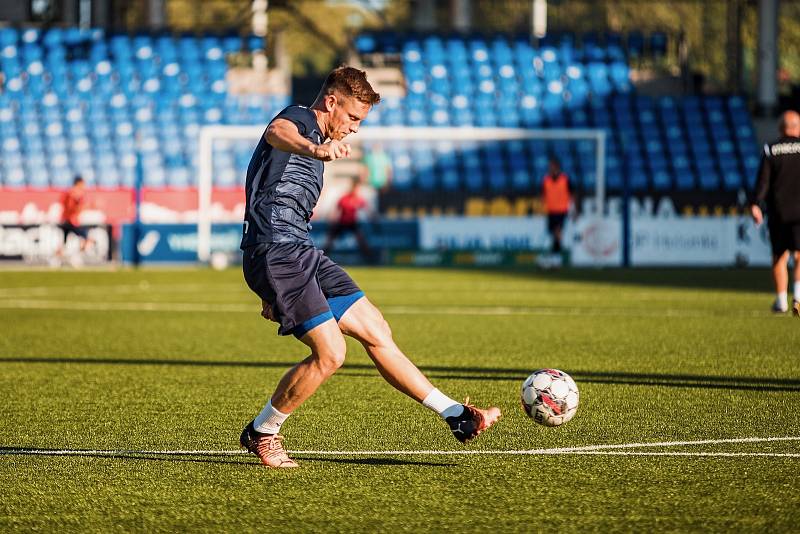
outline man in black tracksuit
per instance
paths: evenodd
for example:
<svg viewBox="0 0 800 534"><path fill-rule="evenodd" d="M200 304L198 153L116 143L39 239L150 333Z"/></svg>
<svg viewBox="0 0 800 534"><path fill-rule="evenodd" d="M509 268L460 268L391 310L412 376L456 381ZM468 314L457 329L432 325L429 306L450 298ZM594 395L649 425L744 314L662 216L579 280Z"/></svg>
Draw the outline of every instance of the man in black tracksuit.
<svg viewBox="0 0 800 534"><path fill-rule="evenodd" d="M763 217L762 207L766 207L772 252L772 270L777 295L773 308L773 312L784 313L788 312L788 262L790 251L794 256L794 279L792 311L795 316L800 316L800 114L794 111L787 111L781 116L780 125L781 138L764 146L763 153L756 186L751 199L751 215L756 224L761 224Z"/></svg>

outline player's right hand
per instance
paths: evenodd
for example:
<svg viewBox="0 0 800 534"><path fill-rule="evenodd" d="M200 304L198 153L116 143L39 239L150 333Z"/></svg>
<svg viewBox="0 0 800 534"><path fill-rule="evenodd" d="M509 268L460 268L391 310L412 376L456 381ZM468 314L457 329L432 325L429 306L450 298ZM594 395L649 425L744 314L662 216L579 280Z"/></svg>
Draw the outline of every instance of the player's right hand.
<svg viewBox="0 0 800 534"><path fill-rule="evenodd" d="M351 150L350 144L336 140L332 140L320 145L315 145L312 150L313 152L313 157L322 161L328 162L347 157L349 157Z"/></svg>
<svg viewBox="0 0 800 534"><path fill-rule="evenodd" d="M277 322L275 318L273 309L271 304L265 300L262 299L262 307L261 316L265 319L272 321Z"/></svg>

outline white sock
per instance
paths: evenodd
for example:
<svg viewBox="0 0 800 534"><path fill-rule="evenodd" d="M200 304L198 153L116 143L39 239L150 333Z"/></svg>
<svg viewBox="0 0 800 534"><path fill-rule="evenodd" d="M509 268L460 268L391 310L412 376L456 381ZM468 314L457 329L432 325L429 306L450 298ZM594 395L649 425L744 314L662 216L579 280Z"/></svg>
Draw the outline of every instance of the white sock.
<svg viewBox="0 0 800 534"><path fill-rule="evenodd" d="M800 280L796 280L793 284L793 299L797 301L800 301Z"/></svg>
<svg viewBox="0 0 800 534"><path fill-rule="evenodd" d="M443 419L460 415L463 411L463 405L445 395L435 387L425 398L422 402L423 405L434 411Z"/></svg>
<svg viewBox="0 0 800 534"><path fill-rule="evenodd" d="M782 292L777 293L776 304L782 309L787 309L788 307L788 296L786 291Z"/></svg>
<svg viewBox="0 0 800 534"><path fill-rule="evenodd" d="M253 424L256 431L260 433L271 434L277 434L279 431L281 426L290 414L284 414L273 407L270 399L266 405L255 419Z"/></svg>

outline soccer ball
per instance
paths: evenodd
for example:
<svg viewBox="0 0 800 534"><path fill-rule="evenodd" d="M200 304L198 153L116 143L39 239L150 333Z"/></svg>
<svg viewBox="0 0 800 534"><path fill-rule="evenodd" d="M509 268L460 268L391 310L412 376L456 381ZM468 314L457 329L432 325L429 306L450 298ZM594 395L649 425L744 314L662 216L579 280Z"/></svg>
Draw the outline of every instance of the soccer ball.
<svg viewBox="0 0 800 534"><path fill-rule="evenodd" d="M222 252L213 252L210 257L210 266L215 270L224 270L228 267L229 263L229 259L228 255Z"/></svg>
<svg viewBox="0 0 800 534"><path fill-rule="evenodd" d="M576 413L579 401L579 393L576 383L568 374L556 369L542 369L534 372L523 382L521 390L521 401L524 412L537 423L547 426L558 426L571 420Z"/></svg>

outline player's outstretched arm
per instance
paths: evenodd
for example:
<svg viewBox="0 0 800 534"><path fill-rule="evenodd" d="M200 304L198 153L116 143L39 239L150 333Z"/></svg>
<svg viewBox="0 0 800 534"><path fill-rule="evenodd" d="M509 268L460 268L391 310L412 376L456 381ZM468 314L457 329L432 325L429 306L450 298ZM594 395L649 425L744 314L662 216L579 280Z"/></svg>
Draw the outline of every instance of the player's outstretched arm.
<svg viewBox="0 0 800 534"><path fill-rule="evenodd" d="M266 141L272 146L280 150L325 161L333 161L350 155L350 145L337 140L332 140L320 145L311 142L300 134L295 124L288 120L279 118L272 121L265 134Z"/></svg>

